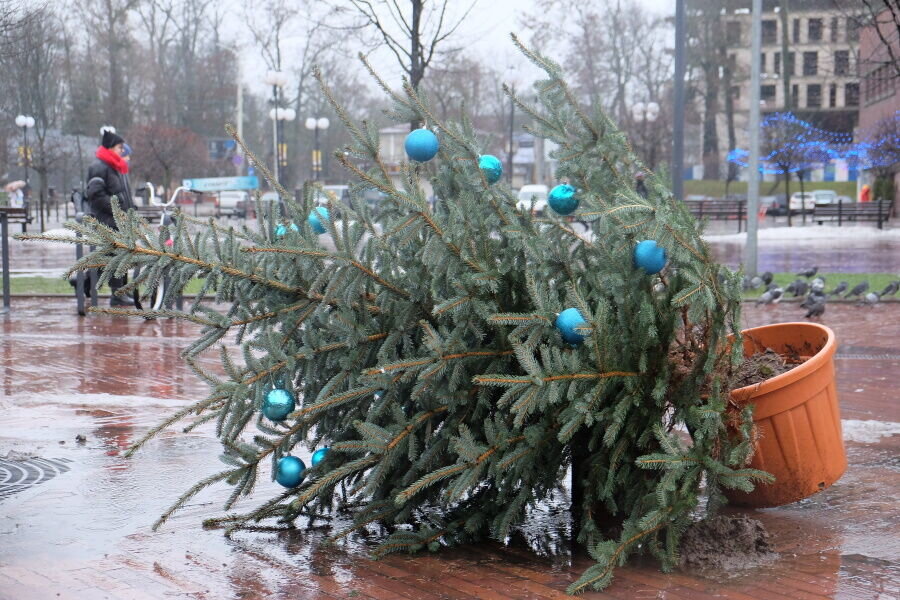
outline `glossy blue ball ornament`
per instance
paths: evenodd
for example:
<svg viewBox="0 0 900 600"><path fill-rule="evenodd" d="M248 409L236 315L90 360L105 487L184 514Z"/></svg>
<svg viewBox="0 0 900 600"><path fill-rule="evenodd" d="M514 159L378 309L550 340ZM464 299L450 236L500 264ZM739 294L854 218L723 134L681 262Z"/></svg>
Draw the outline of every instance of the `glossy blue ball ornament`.
<svg viewBox="0 0 900 600"><path fill-rule="evenodd" d="M320 206L311 211L308 219L308 223L312 229L317 234L323 234L327 231L323 221L327 221L330 217L328 209Z"/></svg>
<svg viewBox="0 0 900 600"><path fill-rule="evenodd" d="M578 208L579 201L576 195L576 191L573 186L566 184L561 184L554 187L550 192L548 199L549 206L557 213L561 215L568 215Z"/></svg>
<svg viewBox="0 0 900 600"><path fill-rule="evenodd" d="M275 479L281 485L287 488L293 488L298 486L303 480L306 467L302 460L293 456L285 456L278 460Z"/></svg>
<svg viewBox="0 0 900 600"><path fill-rule="evenodd" d="M635 267L643 269L647 274L654 274L659 272L665 267L667 258L665 249L657 245L656 240L646 240L638 243L634 250L633 258Z"/></svg>
<svg viewBox="0 0 900 600"><path fill-rule="evenodd" d="M501 179L503 172L503 167L501 161L496 157L492 155L481 155L479 158L479 167L489 184L493 184Z"/></svg>
<svg viewBox="0 0 900 600"><path fill-rule="evenodd" d="M586 337L577 328L584 326L587 322L576 308L568 308L561 312L557 317L555 321L555 326L558 330L565 341L573 345L581 343Z"/></svg>
<svg viewBox="0 0 900 600"><path fill-rule="evenodd" d="M311 463L312 467L315 467L323 461L326 457L329 451L329 447L326 446L315 451L312 455L311 459Z"/></svg>
<svg viewBox="0 0 900 600"><path fill-rule="evenodd" d="M419 162L426 162L432 159L438 152L440 146L438 138L434 133L427 129L418 129L409 133L405 140L405 150L410 159Z"/></svg>
<svg viewBox="0 0 900 600"><path fill-rule="evenodd" d="M284 236L287 232L288 228L283 224L278 224L275 230L275 234L278 238ZM290 230L294 231L299 233L299 228L296 224L292 223L290 225Z"/></svg>
<svg viewBox="0 0 900 600"><path fill-rule="evenodd" d="M286 419L289 414L295 410L295 399L293 395L285 389L279 388L274 388L267 392L263 402L262 411L265 417L273 421L282 421Z"/></svg>

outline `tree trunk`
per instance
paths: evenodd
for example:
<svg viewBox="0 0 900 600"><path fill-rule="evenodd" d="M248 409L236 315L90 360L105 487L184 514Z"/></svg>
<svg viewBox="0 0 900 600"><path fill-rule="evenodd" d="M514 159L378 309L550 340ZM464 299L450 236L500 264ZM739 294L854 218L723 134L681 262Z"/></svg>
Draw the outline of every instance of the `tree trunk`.
<svg viewBox="0 0 900 600"><path fill-rule="evenodd" d="M704 171L703 178L707 180L718 179L720 167L718 136L716 123L718 110L718 95L719 77L717 69L708 69L705 74L704 111L703 134L703 161Z"/></svg>
<svg viewBox="0 0 900 600"><path fill-rule="evenodd" d="M787 212L788 226L792 228L792 215L790 203L790 193L789 189L790 177L790 172L785 168L785 195L786 201L785 203Z"/></svg>
<svg viewBox="0 0 900 600"><path fill-rule="evenodd" d="M806 210L805 206L806 204L804 194L803 174L803 170L801 168L797 173L798 179L800 184L801 198L801 208L802 222L805 226L806 222Z"/></svg>

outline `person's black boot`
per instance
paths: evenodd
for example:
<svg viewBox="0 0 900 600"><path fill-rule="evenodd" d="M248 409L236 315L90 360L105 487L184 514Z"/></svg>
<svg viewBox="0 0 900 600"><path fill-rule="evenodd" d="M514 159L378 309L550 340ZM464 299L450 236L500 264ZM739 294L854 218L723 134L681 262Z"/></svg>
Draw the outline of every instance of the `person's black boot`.
<svg viewBox="0 0 900 600"><path fill-rule="evenodd" d="M135 307L135 304L131 297L117 295L117 291L126 284L126 279L122 277L120 278L112 278L109 280L109 284L111 291L110 307Z"/></svg>
<svg viewBox="0 0 900 600"><path fill-rule="evenodd" d="M89 283L89 279L85 274L83 282L84 289L84 293L86 297L90 297L91 293ZM77 289L77 280L76 276L72 276L68 280L73 289Z"/></svg>

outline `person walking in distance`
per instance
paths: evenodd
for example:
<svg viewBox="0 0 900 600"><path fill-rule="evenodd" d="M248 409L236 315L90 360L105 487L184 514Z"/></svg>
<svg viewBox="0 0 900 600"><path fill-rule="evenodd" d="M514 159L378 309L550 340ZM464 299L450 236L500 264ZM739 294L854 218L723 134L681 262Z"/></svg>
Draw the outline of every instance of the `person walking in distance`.
<svg viewBox="0 0 900 600"><path fill-rule="evenodd" d="M639 170L634 174L635 182L635 190L639 196L646 199L648 195L648 190L645 183L645 176L644 172Z"/></svg>
<svg viewBox="0 0 900 600"><path fill-rule="evenodd" d="M122 157L125 152L125 143L123 138L110 130L104 130L101 142L95 153L97 160L88 168L86 196L91 215L99 222L113 229L117 229L112 210L112 197L116 198L121 209L127 211L134 206L127 176L129 163ZM117 290L126 284L126 277L111 277L109 283L112 293L110 306L135 306L130 298L116 295Z"/></svg>

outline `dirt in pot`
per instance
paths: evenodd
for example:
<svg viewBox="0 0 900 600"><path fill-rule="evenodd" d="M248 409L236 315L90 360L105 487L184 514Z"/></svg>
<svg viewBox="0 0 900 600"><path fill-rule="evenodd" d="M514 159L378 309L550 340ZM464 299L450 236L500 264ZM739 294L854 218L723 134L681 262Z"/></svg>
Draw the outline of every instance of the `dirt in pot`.
<svg viewBox="0 0 900 600"><path fill-rule="evenodd" d="M721 515L694 523L688 527L682 537L679 548L681 568L704 570L731 571L755 567L773 561L777 556L770 541L770 537L761 522L745 515L735 516Z"/></svg>
<svg viewBox="0 0 900 600"><path fill-rule="evenodd" d="M732 375L730 382L730 389L735 389L756 384L765 381L790 370L802 362L799 356L784 356L768 348L764 351L754 354L743 361Z"/></svg>

